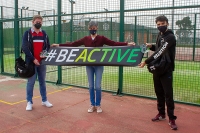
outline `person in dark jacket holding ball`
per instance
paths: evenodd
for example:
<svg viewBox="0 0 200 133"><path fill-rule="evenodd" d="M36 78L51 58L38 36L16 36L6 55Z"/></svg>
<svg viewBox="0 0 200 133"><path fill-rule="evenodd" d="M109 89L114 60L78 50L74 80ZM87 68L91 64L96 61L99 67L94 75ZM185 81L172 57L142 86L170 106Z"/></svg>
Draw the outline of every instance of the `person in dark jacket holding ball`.
<svg viewBox="0 0 200 133"><path fill-rule="evenodd" d="M155 51L152 55L143 62L139 63L139 67L144 67L147 63L147 65L151 62L161 57L167 53L168 58L171 60L171 63L167 69L162 75L160 74L153 74L154 87L157 98L157 105L158 113L153 119L152 117L152 121L157 121L164 120L166 116L165 113L165 102L167 107L167 112L169 119L169 124L172 130L177 130L178 128L176 124L175 125L175 121L177 118L174 114L174 109L175 109L173 97L173 73L175 66L174 59L175 61L175 54L176 40L173 32L169 29L168 28L169 25L168 20L165 16L158 16L155 21L158 29L160 31L158 35L156 45L153 45L148 43L146 44L147 48L150 48L150 50Z"/></svg>

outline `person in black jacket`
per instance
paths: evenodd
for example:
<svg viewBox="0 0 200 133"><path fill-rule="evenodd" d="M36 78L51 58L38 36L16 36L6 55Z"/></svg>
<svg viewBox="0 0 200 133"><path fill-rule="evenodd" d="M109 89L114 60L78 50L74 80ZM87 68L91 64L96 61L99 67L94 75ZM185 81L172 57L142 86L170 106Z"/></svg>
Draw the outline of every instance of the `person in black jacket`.
<svg viewBox="0 0 200 133"><path fill-rule="evenodd" d="M53 105L47 100L46 91L46 84L45 80L46 74L46 65L39 64L44 56L40 53L44 53L44 52L49 50L50 46L49 40L47 35L45 31L41 29L42 23L43 18L39 15L35 15L32 21L33 27L29 29L24 33L22 43L22 49L25 54L25 60L27 64L32 63L35 65L35 73L32 77L28 78L27 87L26 85L27 103L26 110L30 111L32 108L33 100L32 102L33 94L33 90L37 74L38 76L39 83L41 98L42 96L42 105L43 105L47 107L52 107Z"/></svg>
<svg viewBox="0 0 200 133"><path fill-rule="evenodd" d="M155 51L152 55L143 62L140 63L139 66L141 68L158 58L159 58L167 53L171 61L171 63L168 69L165 73L161 75L157 74L153 74L154 87L157 98L157 105L158 113L153 119L152 117L152 121L157 121L164 120L165 118L165 101L166 103L167 108L167 112L169 119L169 124L172 130L177 130L177 125L175 124L176 116L174 116L174 111L175 105L174 107L173 92L173 72L175 67L174 62L175 58L175 54L176 40L174 34L172 30L168 29L169 24L168 23L168 19L164 16L158 16L155 21L158 29L160 31L158 35L156 45L148 44L147 42L146 47L151 49L149 50Z"/></svg>

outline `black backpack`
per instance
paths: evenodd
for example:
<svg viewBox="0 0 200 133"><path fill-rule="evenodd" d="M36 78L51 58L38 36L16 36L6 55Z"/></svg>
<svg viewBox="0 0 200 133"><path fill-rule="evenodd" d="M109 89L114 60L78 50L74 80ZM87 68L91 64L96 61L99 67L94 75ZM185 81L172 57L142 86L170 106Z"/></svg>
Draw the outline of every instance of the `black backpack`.
<svg viewBox="0 0 200 133"><path fill-rule="evenodd" d="M23 60L21 56L19 57L15 60L15 70L19 77L24 78L28 78L32 77L35 73L35 66L33 62L32 62L28 64L26 64L24 60Z"/></svg>

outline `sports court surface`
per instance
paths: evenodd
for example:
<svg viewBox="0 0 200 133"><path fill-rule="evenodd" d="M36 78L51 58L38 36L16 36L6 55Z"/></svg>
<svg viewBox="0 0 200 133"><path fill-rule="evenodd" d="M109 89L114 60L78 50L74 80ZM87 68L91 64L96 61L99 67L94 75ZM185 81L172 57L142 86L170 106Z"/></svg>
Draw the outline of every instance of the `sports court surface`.
<svg viewBox="0 0 200 133"><path fill-rule="evenodd" d="M0 75L0 133L168 133L172 132L187 133L200 133L200 107L182 104L175 103L176 108L175 110L175 114L178 118L176 122L178 126L178 130L176 131L171 130L168 124L168 118L164 121L156 122L152 122L151 118L157 114L156 105L156 100L141 98L130 96L113 96L112 93L103 92L102 97L102 106L103 112L99 114L95 112L91 113L86 113L89 106L89 94L87 89L84 89L67 86L57 86L53 84L47 83L48 100L53 104L53 108L48 108L41 105L41 99L38 88L38 81L35 85L33 104L33 111L25 111L26 103L26 93L25 88L27 80Z"/></svg>

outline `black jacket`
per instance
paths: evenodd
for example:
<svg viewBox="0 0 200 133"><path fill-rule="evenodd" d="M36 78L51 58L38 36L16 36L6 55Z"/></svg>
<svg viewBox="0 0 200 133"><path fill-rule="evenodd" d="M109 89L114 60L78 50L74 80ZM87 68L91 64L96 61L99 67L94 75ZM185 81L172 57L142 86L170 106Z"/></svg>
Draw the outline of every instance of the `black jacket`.
<svg viewBox="0 0 200 133"><path fill-rule="evenodd" d="M150 50L155 51L149 58L145 60L145 63L148 64L157 58L161 56L167 52L168 52L172 63L170 68L173 72L175 68L175 62L174 64L175 58L175 51L176 43L176 39L173 32L171 32L173 31L168 29L165 33L161 35L159 32L156 43L156 45L152 45L152 48L151 46Z"/></svg>

